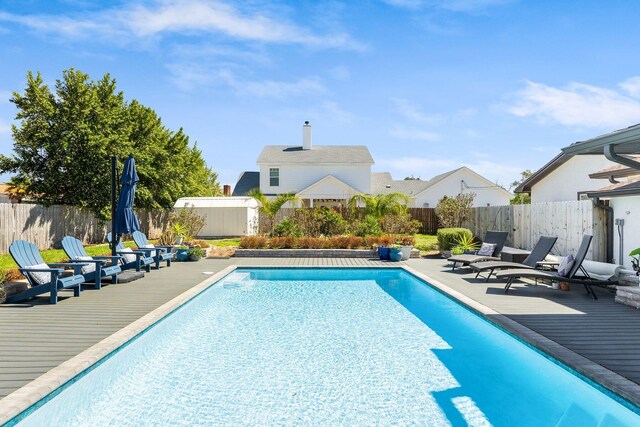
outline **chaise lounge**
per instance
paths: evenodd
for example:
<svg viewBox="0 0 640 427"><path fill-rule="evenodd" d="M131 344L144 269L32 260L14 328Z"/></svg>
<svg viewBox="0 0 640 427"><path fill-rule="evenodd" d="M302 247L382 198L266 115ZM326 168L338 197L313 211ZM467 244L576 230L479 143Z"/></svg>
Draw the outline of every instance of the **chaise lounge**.
<svg viewBox="0 0 640 427"><path fill-rule="evenodd" d="M538 241L529 255L520 263L501 261L486 261L471 263L470 267L477 272L475 278L479 277L480 273L489 270L489 274L485 277L485 282L488 282L495 270L514 269L520 268L535 269L539 262L543 261L549 253L557 241L557 237L542 236Z"/></svg>
<svg viewBox="0 0 640 427"><path fill-rule="evenodd" d="M490 231L485 232L485 237L482 244L488 244L493 245L491 252L486 254L482 253L482 249L474 254L464 254L452 256L448 258L448 262L452 262L452 271L456 269L457 263L460 263L466 265L477 262L493 260L496 261L501 259L499 257L509 232L497 231Z"/></svg>
<svg viewBox="0 0 640 427"><path fill-rule="evenodd" d="M536 279L545 279L551 282L566 282L576 284L583 285L588 294L594 299L599 299L592 288L593 285L600 286L615 285L617 281L610 279L605 280L601 279L592 278L583 266L583 263L587 254L592 239L592 235L585 235L577 252L573 263L565 275L555 272L533 269L516 269L500 271L496 273L496 278L506 278L507 282L504 289L506 294L516 278L517 279L523 278Z"/></svg>

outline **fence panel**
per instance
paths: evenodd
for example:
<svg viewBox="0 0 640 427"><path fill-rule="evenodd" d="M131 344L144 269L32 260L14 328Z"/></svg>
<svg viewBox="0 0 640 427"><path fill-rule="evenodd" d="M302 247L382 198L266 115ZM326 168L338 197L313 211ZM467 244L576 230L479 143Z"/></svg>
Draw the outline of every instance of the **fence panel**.
<svg viewBox="0 0 640 427"><path fill-rule="evenodd" d="M15 240L23 239L33 243L44 250L58 245L64 236L70 235L80 239L84 244L104 242L111 225L109 221L101 225L92 213L88 210L72 206L54 206L46 207L34 204L22 204L0 203L0 253L7 253L9 245ZM138 209L136 213L140 222L141 230L152 239L158 238L168 222L169 210L152 210Z"/></svg>

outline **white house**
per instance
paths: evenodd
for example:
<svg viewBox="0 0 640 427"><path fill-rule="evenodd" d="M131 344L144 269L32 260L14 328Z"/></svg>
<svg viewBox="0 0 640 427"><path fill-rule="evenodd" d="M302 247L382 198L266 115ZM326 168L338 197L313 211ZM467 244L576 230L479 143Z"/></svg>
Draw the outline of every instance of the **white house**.
<svg viewBox="0 0 640 427"><path fill-rule="evenodd" d="M429 180L392 180L390 173L373 173L371 194L398 192L410 195L410 207L435 207L443 196L453 196L463 193L474 193L474 207L487 206L508 205L512 195L508 191L483 177L467 167L463 166L459 168L436 176Z"/></svg>
<svg viewBox="0 0 640 427"><path fill-rule="evenodd" d="M393 180L389 173L372 173L371 168L374 161L367 147L362 145L316 146L312 145L311 125L305 121L301 146L265 146L258 158L259 172L246 171L241 174L233 192L233 196L245 196L251 189L258 188L267 196L274 196L285 193L294 193L301 199L304 206L336 206L345 205L346 201L356 194L377 194L391 192L400 192L410 195L412 207L434 207L444 195L454 196L462 192L472 192L476 194L475 205L479 206L508 204L511 194L468 168L462 167L435 177L428 181L414 180Z"/></svg>
<svg viewBox="0 0 640 427"><path fill-rule="evenodd" d="M531 203L579 200L585 197L585 192L598 189L602 184L590 178L589 173L617 165L602 155L569 155L561 152L544 166L535 172L515 189L515 193L527 193L531 195Z"/></svg>
<svg viewBox="0 0 640 427"><path fill-rule="evenodd" d="M593 154L603 156L612 161L615 165L598 170L592 170L590 176L599 188L587 191L586 196L594 200L598 204L607 206L610 213L608 236L611 243L612 258L618 263L622 264L627 268L631 269L631 260L628 254L634 249L640 247L640 123L633 126L587 140L578 142L562 149L565 154L581 157L588 157ZM607 185L603 185L605 179L609 181Z"/></svg>

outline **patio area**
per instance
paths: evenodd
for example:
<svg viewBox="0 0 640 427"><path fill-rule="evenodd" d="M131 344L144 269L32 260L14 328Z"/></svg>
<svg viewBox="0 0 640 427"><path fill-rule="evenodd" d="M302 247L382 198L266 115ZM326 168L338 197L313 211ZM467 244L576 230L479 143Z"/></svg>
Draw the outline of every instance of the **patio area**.
<svg viewBox="0 0 640 427"><path fill-rule="evenodd" d="M0 345L3 350L0 356L0 398L20 388L44 373L90 347L209 277L212 272L218 272L231 265L248 266L356 266L369 267L406 265L522 325L635 383L640 385L640 311L615 303L612 294L604 289L596 289L600 300L595 301L586 295L583 288L574 286L569 293L543 286L516 284L506 296L498 281L487 283L475 280L469 270L459 269L452 273L445 260L438 258L414 259L400 263L391 263L365 259L261 258L232 258L228 259L206 259L196 263L175 263L170 267L148 273L145 278L134 282L104 287L99 292L89 289L83 292L80 298L64 298L56 305L46 304L47 298L38 298L34 304L0 305Z"/></svg>

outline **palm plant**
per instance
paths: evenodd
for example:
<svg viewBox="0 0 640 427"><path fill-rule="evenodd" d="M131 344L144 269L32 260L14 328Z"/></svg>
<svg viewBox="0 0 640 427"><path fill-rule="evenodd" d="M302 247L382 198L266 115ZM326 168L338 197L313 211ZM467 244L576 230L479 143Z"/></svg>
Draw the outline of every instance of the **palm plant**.
<svg viewBox="0 0 640 427"><path fill-rule="evenodd" d="M364 216L372 216L379 219L387 215L399 214L403 214L407 212L407 204L410 198L405 194L397 192L373 195L361 194L357 194L350 199L348 204L352 213L356 212L358 208L364 206Z"/></svg>
<svg viewBox="0 0 640 427"><path fill-rule="evenodd" d="M272 230L274 225L276 215L286 203L299 200L298 196L292 193L286 193L278 195L275 199L268 199L258 188L254 188L247 193L248 196L252 197L261 203L259 211L264 214L269 218L269 230Z"/></svg>

